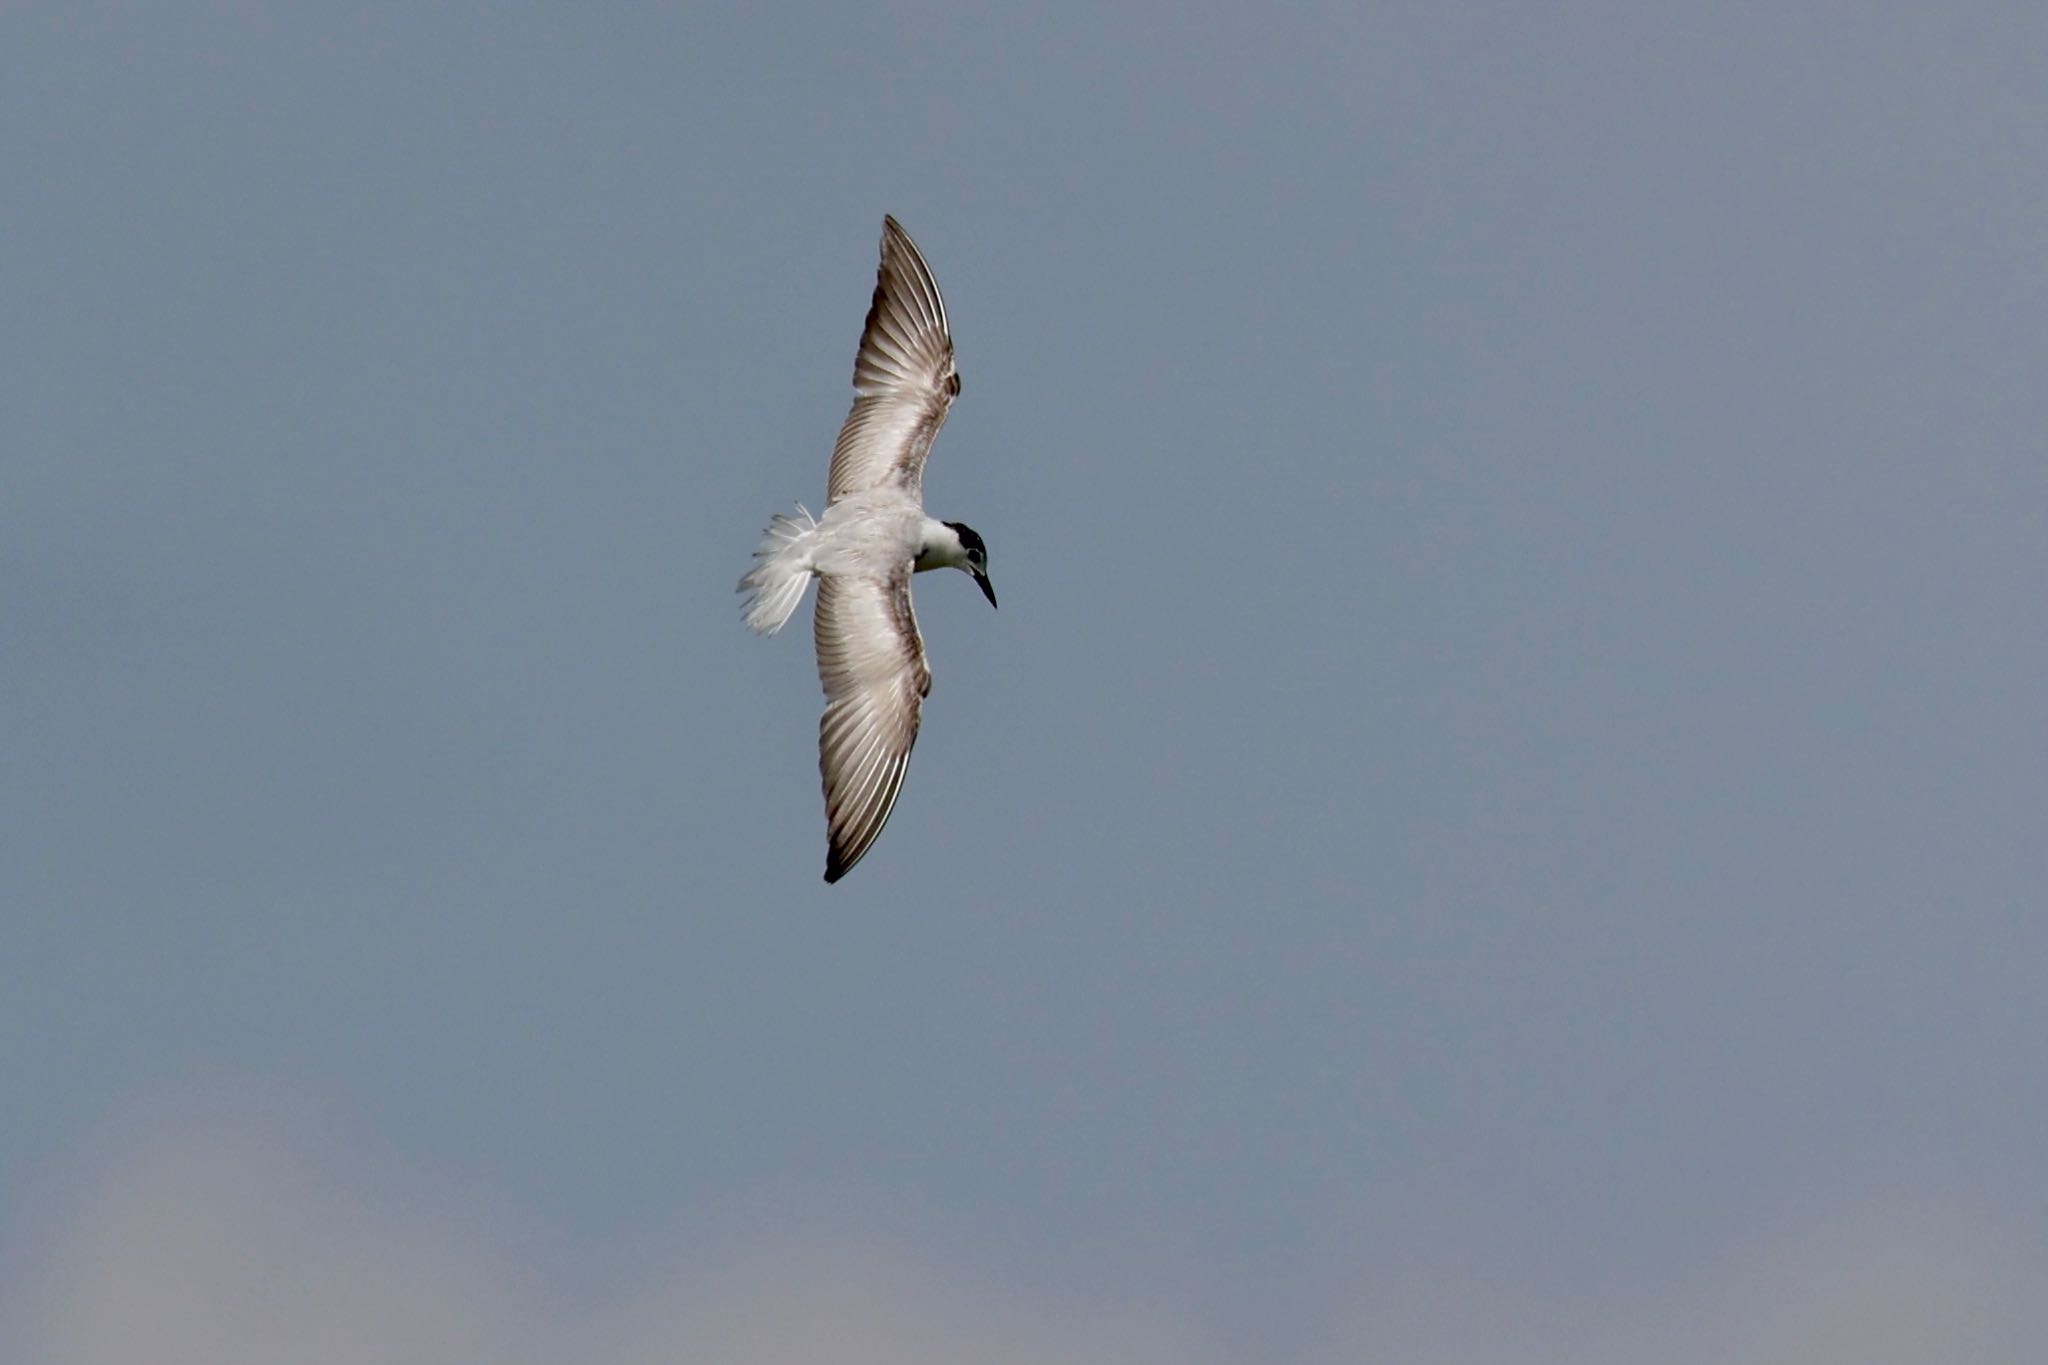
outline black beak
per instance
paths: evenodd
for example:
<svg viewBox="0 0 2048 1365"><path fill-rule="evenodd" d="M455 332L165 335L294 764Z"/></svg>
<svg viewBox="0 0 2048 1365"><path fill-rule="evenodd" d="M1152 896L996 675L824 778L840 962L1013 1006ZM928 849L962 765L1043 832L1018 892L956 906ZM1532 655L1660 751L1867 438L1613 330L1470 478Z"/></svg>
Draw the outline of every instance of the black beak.
<svg viewBox="0 0 2048 1365"><path fill-rule="evenodd" d="M992 608L997 607L997 598L991 582L986 573L977 573L973 575L979 587L990 603Z"/></svg>

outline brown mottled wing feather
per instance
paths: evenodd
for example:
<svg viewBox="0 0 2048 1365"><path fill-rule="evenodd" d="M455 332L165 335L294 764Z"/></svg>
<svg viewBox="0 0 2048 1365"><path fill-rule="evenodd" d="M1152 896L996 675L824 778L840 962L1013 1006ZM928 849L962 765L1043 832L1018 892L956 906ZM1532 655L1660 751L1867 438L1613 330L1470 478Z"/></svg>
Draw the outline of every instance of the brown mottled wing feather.
<svg viewBox="0 0 2048 1365"><path fill-rule="evenodd" d="M885 217L878 279L858 351L854 376L856 399L840 433L829 470L828 503L854 492L884 484L900 486L921 499L922 465L960 387L944 304L932 274L915 245L893 217Z"/></svg>
<svg viewBox="0 0 2048 1365"><path fill-rule="evenodd" d="M919 726L922 701L931 683L910 598L911 566L906 562L889 578L820 576L814 620L818 666L827 701L820 727L820 763L828 829L827 882L835 882L858 862L884 828L900 790Z"/></svg>

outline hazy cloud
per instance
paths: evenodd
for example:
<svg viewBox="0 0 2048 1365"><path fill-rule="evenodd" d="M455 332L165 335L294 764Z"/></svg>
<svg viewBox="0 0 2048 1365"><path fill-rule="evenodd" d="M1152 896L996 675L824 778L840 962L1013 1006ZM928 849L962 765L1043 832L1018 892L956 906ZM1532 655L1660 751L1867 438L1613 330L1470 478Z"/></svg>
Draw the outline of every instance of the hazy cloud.
<svg viewBox="0 0 2048 1365"><path fill-rule="evenodd" d="M1718 1266L1652 1292L1629 1295L1548 1296L1466 1275L1440 1272L1389 1276L1349 1316L1328 1359L1402 1362L1406 1365L1640 1365L1651 1360L1666 1365L1883 1365L1887 1362L2016 1362L2039 1359L2048 1342L2048 1251L1994 1221L1942 1203L1881 1198L1816 1224L1756 1241Z"/></svg>
<svg viewBox="0 0 2048 1365"><path fill-rule="evenodd" d="M90 1169L46 1213L40 1231L12 1239L6 1258L23 1280L8 1293L0 1357L60 1365L291 1362L295 1365L476 1365L573 1361L596 1365L653 1365L657 1362L988 1362L992 1365L1041 1365L1072 1360L1183 1361L1196 1357L1170 1324L967 1283L903 1249L805 1229L635 1277L634 1283L591 1292L570 1289L532 1265L533 1239L447 1201L406 1191L412 1179L339 1176L300 1142L242 1125L199 1124L137 1144Z"/></svg>
<svg viewBox="0 0 2048 1365"><path fill-rule="evenodd" d="M636 1365L664 1362L988 1362L1003 1365L1082 1361L1180 1362L1222 1359L1197 1304L1178 1320L971 1281L894 1237L872 1246L843 1230L785 1229L736 1248L699 1248L623 1283L589 1290L586 1276L539 1264L532 1235L438 1193L415 1173L339 1174L317 1144L255 1122L184 1122L80 1164L31 1229L10 1236L5 1356L50 1365L292 1361L296 1365L474 1365L552 1361ZM2021 1362L2048 1344L2048 1253L2037 1243L1950 1204L1878 1201L1786 1235L1764 1238L1717 1266L1644 1294L1538 1291L1543 1267L1520 1285L1436 1264L1359 1273L1355 1298L1325 1306L1317 1360L1458 1365L1759 1362L1768 1365L1869 1365L1886 1361Z"/></svg>

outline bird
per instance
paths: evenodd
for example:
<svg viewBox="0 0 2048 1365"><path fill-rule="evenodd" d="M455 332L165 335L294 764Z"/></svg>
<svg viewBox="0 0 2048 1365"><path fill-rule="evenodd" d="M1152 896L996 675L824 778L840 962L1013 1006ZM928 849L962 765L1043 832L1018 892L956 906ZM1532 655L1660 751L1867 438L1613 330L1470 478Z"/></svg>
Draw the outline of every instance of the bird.
<svg viewBox="0 0 2048 1365"><path fill-rule="evenodd" d="M834 445L823 514L816 518L799 502L796 515L776 514L764 532L751 569L739 580L744 624L758 634L773 635L788 623L815 578L814 634L817 665L826 700L819 732L820 768L827 825L826 883L837 883L868 852L886 825L902 787L932 678L910 596L913 573L951 567L970 574L993 608L997 606L984 539L964 522L936 520L923 510L923 472L931 447L961 389L947 313L936 280L917 246L893 216L884 215L877 280L856 355L853 379L855 399Z"/></svg>

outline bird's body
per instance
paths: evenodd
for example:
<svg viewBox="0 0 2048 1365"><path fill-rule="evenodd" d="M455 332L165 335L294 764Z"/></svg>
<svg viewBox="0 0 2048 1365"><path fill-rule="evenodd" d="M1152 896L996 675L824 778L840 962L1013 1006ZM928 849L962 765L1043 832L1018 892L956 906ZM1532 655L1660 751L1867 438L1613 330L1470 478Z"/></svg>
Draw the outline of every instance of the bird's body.
<svg viewBox="0 0 2048 1365"><path fill-rule="evenodd" d="M892 216L885 218L879 276L856 359L854 404L834 448L823 517L776 515L739 586L748 596L742 614L750 629L772 635L792 616L813 577L820 583L814 619L819 671L828 702L820 726L820 761L828 823L827 882L836 881L864 855L887 821L901 787L931 679L910 598L910 576L920 570L953 566L971 574L994 606L982 539L967 526L931 519L922 508L922 472L930 447L960 387L944 306L928 266Z"/></svg>

